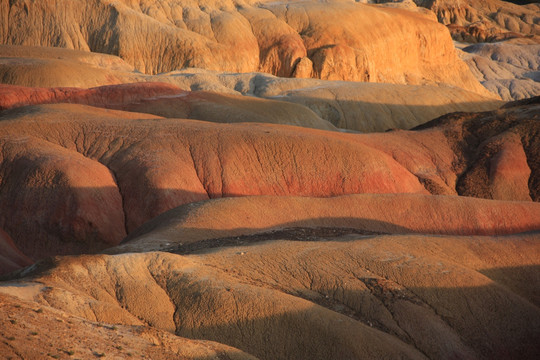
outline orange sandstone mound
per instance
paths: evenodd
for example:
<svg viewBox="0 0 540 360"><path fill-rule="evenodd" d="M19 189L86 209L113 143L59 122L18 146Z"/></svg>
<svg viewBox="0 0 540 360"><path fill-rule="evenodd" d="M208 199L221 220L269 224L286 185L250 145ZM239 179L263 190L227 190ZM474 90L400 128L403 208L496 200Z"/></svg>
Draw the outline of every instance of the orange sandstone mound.
<svg viewBox="0 0 540 360"><path fill-rule="evenodd" d="M273 100L265 100L237 95L185 91L173 85L165 83L152 83L148 82L97 87L89 89L69 88L35 88L7 85L0 85L0 110L36 104L59 103L73 103L90 105L99 107L152 114L172 118L192 118L200 120L231 123L236 122L243 122L280 123L329 130L337 130L333 125L317 116L314 112L305 107L288 102Z"/></svg>
<svg viewBox="0 0 540 360"><path fill-rule="evenodd" d="M525 104L517 103L493 112L449 115L424 125L422 130L393 132L381 134L350 134L268 124L218 124L189 120L159 118L152 115L101 109L75 104L40 105L3 111L0 123L2 156L0 166L2 174L0 226L10 233L19 248L31 257L96 251L119 243L125 236L150 219L180 205L211 198L258 195L329 197L346 194L369 193L406 193L474 196L491 199L539 201L540 176L537 129L539 125L537 99Z"/></svg>
<svg viewBox="0 0 540 360"><path fill-rule="evenodd" d="M540 204L528 202L508 202L452 196L440 196L413 194L359 194L327 198L265 196L217 199L185 205L167 212L149 221L128 236L123 245L107 250L108 253L160 251L174 249L205 247L215 242L214 247L221 244L216 239L233 239L234 237L279 230L285 228L322 228L373 233L408 233L474 235L498 235L540 230Z"/></svg>
<svg viewBox="0 0 540 360"><path fill-rule="evenodd" d="M394 128L408 129L426 122L438 116L457 111L480 111L493 110L501 106L502 102L453 87L424 85L420 86L388 84L345 82L333 82L311 79L287 79L259 74L231 74L213 75L203 72L193 74L184 72L173 75L146 78L173 82L185 88L211 89L213 91L184 91L169 83L135 83L83 89L75 88L40 88L9 85L0 85L0 110L28 105L48 103L76 103L121 110L149 113L170 118L189 118L217 122L256 122L285 124L329 130L335 130L334 126L345 129L365 132L382 131Z"/></svg>
<svg viewBox="0 0 540 360"><path fill-rule="evenodd" d="M14 3L2 0L0 5L4 26L0 28L0 37L2 44L52 46L117 55L140 71L153 74L189 67L195 67L220 71L245 72L261 71L281 76L314 77L323 79L380 82L403 84L448 84L482 94L490 95L474 78L466 66L457 56L447 29L428 15L396 8L385 8L358 3L335 1L324 3L313 1L282 3L271 2L253 3L228 0L201 4L195 1L176 2L168 0L134 2L129 0L112 1L100 0L73 6L69 0L51 0L29 3Z"/></svg>
<svg viewBox="0 0 540 360"><path fill-rule="evenodd" d="M306 133L300 128L258 124L216 124L197 121L170 119L134 120L142 114L113 111L71 104L60 104L23 108L3 112L0 124L2 136L1 169L6 176L2 184L2 207L11 211L3 211L2 226L12 232L23 252L43 256L60 250L63 239L86 241L97 236L102 244L119 242L125 234L157 215L181 204L215 197L249 195L294 195L329 196L347 193L379 192L427 192L416 177L385 153L346 139L328 137L325 132ZM56 239L44 241L42 245L33 244L34 238L47 239L48 233ZM32 217L25 216L28 206L34 208ZM56 224L53 229L43 228L42 223ZM67 246L63 253L71 252Z"/></svg>

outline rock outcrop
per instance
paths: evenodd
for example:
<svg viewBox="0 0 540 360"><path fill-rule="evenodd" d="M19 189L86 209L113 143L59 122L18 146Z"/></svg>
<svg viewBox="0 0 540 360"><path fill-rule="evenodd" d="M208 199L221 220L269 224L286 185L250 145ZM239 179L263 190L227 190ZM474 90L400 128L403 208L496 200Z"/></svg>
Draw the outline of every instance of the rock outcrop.
<svg viewBox="0 0 540 360"><path fill-rule="evenodd" d="M39 2L13 2L3 0L0 4L3 25L0 29L0 43L12 45L54 46L117 55L140 71L150 74L160 73L187 67L195 67L221 71L244 72L262 71L281 76L314 77L323 79L380 82L403 84L448 84L482 94L487 94L456 55L452 42L446 29L426 14L395 8L379 7L357 3L334 1L324 4L313 1L286 4L270 2L256 3L238 3L231 0L201 4L194 1L174 2L170 0L132 2L128 0L114 1L98 0L76 6L66 0L50 0Z"/></svg>
<svg viewBox="0 0 540 360"><path fill-rule="evenodd" d="M340 128L365 132L382 131L394 128L408 129L450 112L463 111L481 111L494 110L503 104L498 100L454 87L447 86L386 84L282 78L260 73L239 74L235 73L219 73L197 69L190 69L152 76L117 70L106 67L96 67L91 71L113 71L116 81L127 83L132 82L161 82L200 92L194 93L183 92L165 84L135 84L115 87L93 88L87 91L63 88L42 89L52 83L48 77L27 77L23 70L24 79L9 71L17 68L18 61L26 57L10 59L11 65L0 69L7 70L10 75L4 78L7 84L21 84L38 89L3 86L0 108L4 108L43 103L71 102L124 110L150 113L167 117L191 118L216 122L239 122L243 121L288 124L323 129L333 129L332 125ZM0 46L0 52L15 48L21 56L32 56L34 48ZM72 87L80 85L77 79L71 80L68 71L63 78L55 77L57 82ZM69 50L59 49L57 53L49 48L43 56L62 56L69 54ZM89 87L97 80L93 78L82 87ZM79 52L73 52L70 59L76 59ZM304 104L308 109L287 103ZM259 101L253 97L265 98L269 101ZM48 73L46 68L41 68L44 74Z"/></svg>
<svg viewBox="0 0 540 360"><path fill-rule="evenodd" d="M540 35L540 26L537 21L537 15L540 7L538 3L521 6L506 1L496 0L474 0L470 1L440 0L414 0L417 5L425 7L435 12L439 21L443 24L448 25L453 37L457 40L471 42L499 41L511 38L519 38L528 37L538 40Z"/></svg>
<svg viewBox="0 0 540 360"><path fill-rule="evenodd" d="M250 195L293 195L328 196L347 193L427 192L416 177L385 153L343 138L328 136L326 132L306 132L300 128L258 124L225 125L186 120L170 119L132 120L136 118L148 119L151 115L106 110L71 104L61 104L22 108L3 112L0 124L2 136L1 153L3 215L1 222L17 241L22 251L32 256L44 256L58 251L69 253L75 249L61 245L64 239L72 239L74 247L78 242L91 241L92 248L119 242L125 234L123 229L130 231L159 214L181 204L215 197ZM32 218L22 214L32 208ZM42 239L42 244L34 244L35 238ZM93 237L100 238L94 245ZM47 233L55 239L47 239ZM42 226L49 223L51 228Z"/></svg>
<svg viewBox="0 0 540 360"><path fill-rule="evenodd" d="M517 100L537 96L540 92L540 44L522 44L509 41L491 44L476 44L463 48L462 58L469 66L472 72L483 85L489 90L498 94L503 100Z"/></svg>
<svg viewBox="0 0 540 360"><path fill-rule="evenodd" d="M70 49L30 46L15 46L3 44L0 47L0 83L27 86L54 87L68 86L73 87L88 87L134 81L138 77L130 75L134 69L119 58L115 56Z"/></svg>
<svg viewBox="0 0 540 360"><path fill-rule="evenodd" d="M540 156L538 139L540 114L539 110L540 96L520 102L510 102L498 111L474 116L465 116L461 114L453 114L445 116L423 125L418 128L439 128L443 131L458 159L453 165L459 175L456 185L456 189L460 195L488 198L508 199L507 190L513 199L526 199L531 198L535 201L540 201L540 178L537 172L540 167L538 160ZM529 107L522 107L523 104L535 104Z"/></svg>
<svg viewBox="0 0 540 360"><path fill-rule="evenodd" d="M539 91L538 4L519 6L496 0L453 1L445 0L274 1L214 0L0 0L0 358L253 359L540 359L540 102ZM467 45L450 41L454 39L473 42L506 40L500 43ZM507 99L523 99L506 104L482 86Z"/></svg>
<svg viewBox="0 0 540 360"><path fill-rule="evenodd" d="M484 111L493 110L501 106L500 101L484 97L452 87L443 87L368 83L338 82L327 82L307 87L285 91L272 99L283 100L305 105L321 117L339 128L367 132L379 132L391 129L410 129L445 114L456 112Z"/></svg>

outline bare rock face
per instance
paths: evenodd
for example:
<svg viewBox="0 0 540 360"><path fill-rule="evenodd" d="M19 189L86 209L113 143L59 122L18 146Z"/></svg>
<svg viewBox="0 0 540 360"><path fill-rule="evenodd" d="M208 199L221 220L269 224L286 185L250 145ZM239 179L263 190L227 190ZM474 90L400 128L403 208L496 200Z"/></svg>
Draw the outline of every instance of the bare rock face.
<svg viewBox="0 0 540 360"><path fill-rule="evenodd" d="M522 44L514 42L502 42L493 44L476 44L463 48L462 58L468 65L479 81L489 90L498 94L503 100L518 100L540 95L540 45L536 44Z"/></svg>
<svg viewBox="0 0 540 360"><path fill-rule="evenodd" d="M495 0L475 0L471 1L439 0L414 0L417 5L426 7L436 13L439 22L448 25L453 37L457 40L471 42L499 41L504 39L530 37L538 39L540 32L540 27L536 20L540 5L532 4L521 6L505 1Z"/></svg>
<svg viewBox="0 0 540 360"><path fill-rule="evenodd" d="M420 127L435 127L444 128L444 133L456 155L458 160L453 164L460 176L457 181L456 189L461 195L489 198L508 199L507 192L511 192L514 199L528 199L527 192L534 201L540 200L540 179L537 174L539 153L540 147L538 143L539 123L539 97L525 101L532 107L527 108L520 106L521 102L509 103L501 110L488 113L481 117L472 118L461 114L454 114L439 118ZM527 180L528 188L524 187Z"/></svg>
<svg viewBox="0 0 540 360"><path fill-rule="evenodd" d="M9 283L0 284L0 292L17 296L24 306L42 307L47 318L51 312L117 325L117 332L124 334L134 325L145 323L159 330L169 331L183 337L212 340L232 346L263 359L292 358L296 359L373 358L439 359L512 358L535 359L540 352L537 341L540 319L537 271L538 233L500 237L409 235L377 236L347 235L323 239L314 234L312 240L297 241L284 231L278 240L269 241L263 236L242 239L248 243L185 255L158 252L141 254L100 255L58 258L19 274L23 279L12 278ZM106 340L110 329L100 330ZM169 234L171 240L182 232Z"/></svg>
<svg viewBox="0 0 540 360"><path fill-rule="evenodd" d="M64 88L52 90L3 87L0 107L8 108L38 103L71 102L124 110L150 113L166 117L191 118L216 122L240 122L245 121L288 124L330 130L332 126L365 132L382 131L394 128L408 129L450 112L463 111L486 111L498 108L502 103L494 98L493 94L486 96L449 86L366 83L278 77L261 73L226 73L197 69L187 69L156 75L147 75L127 70L124 62L117 57L94 54L85 59L84 52L64 49L45 48L42 54L36 54L36 47L12 46L2 45L0 53L6 56L0 72L5 71L2 81L6 84L43 88L59 84L71 87L91 87L100 84L107 85L111 83L109 78L89 77L87 83L79 81L84 73L102 72L112 75L113 83L162 82L199 93L186 93L167 85L129 85L85 91ZM35 72L40 72L39 76L30 76L20 61L40 61L41 57L53 62L58 61L70 62L79 75L73 78L69 70L60 74L48 71L47 65L34 64ZM259 97L280 102L259 101L253 97ZM284 102L304 105L311 110ZM200 91L216 92L223 95L205 93ZM125 99L119 99L120 94L125 94ZM303 63L312 62L307 57ZM233 95L249 95L243 97Z"/></svg>
<svg viewBox="0 0 540 360"><path fill-rule="evenodd" d="M142 112L166 117L187 118L216 122L255 122L285 124L335 131L334 127L365 132L382 131L394 128L408 129L450 112L494 110L502 105L500 101L457 88L445 86L384 84L281 78L259 73L244 74L218 73L192 69L154 76L119 73L128 82L132 75L145 82L93 88L87 90L72 88L35 88L16 86L0 85L0 110L34 104L69 102L129 111ZM183 91L174 85L187 89L192 89L198 92ZM41 81L37 79L33 84L40 85Z"/></svg>
<svg viewBox="0 0 540 360"><path fill-rule="evenodd" d="M531 171L527 162L527 158L519 135L514 134L504 137L497 142L492 142L486 146L494 147L498 147L497 155L490 160L490 171L489 175L490 183L490 190L494 198L503 199L530 200L528 181Z"/></svg>
<svg viewBox="0 0 540 360"><path fill-rule="evenodd" d="M482 111L493 110L501 106L502 102L452 87L443 87L368 83L338 82L327 82L285 91L271 99L290 101L307 106L322 118L327 120L338 128L368 132L378 132L390 129L409 129L445 114L458 111Z"/></svg>
<svg viewBox="0 0 540 360"><path fill-rule="evenodd" d="M456 55L446 29L427 15L398 8L376 7L358 3L339 2L319 3L314 1L285 4L268 2L253 4L230 1L199 3L187 0L178 3L167 0L134 2L126 0L112 2L101 0L74 6L70 1L62 0L28 3L1 1L4 26L0 28L0 39L3 44L53 46L117 55L142 72L154 74L187 67L195 67L221 71L244 72L262 71L281 76L315 77L323 79L397 83L402 84L433 84L444 83L482 94L487 94ZM58 11L50 11L52 6Z"/></svg>
<svg viewBox="0 0 540 360"><path fill-rule="evenodd" d="M76 152L70 151L61 146L51 144L46 141L21 134L2 142L1 171L2 185L0 191L2 201L0 211L3 215L0 222L16 239L18 247L25 253L35 258L56 254L65 254L85 252L93 252L118 243L126 235L122 207L122 200L113 175L107 168L98 162L89 159Z"/></svg>
<svg viewBox="0 0 540 360"><path fill-rule="evenodd" d="M468 54L460 54L478 80L491 92L498 95L505 101L522 99L539 95L540 89L537 62L538 56L538 44L540 40L540 27L537 20L540 9L540 4L536 3L523 6L516 5L506 1L492 0L458 1L452 0L413 0L417 5L432 10L436 15L440 23L447 25L453 39L457 41L459 47L464 46L458 43L477 44L464 49ZM368 0L369 3L375 3L396 4L402 7L411 7L411 1L387 0ZM530 58L531 62L523 62L524 58Z"/></svg>
<svg viewBox="0 0 540 360"><path fill-rule="evenodd" d="M95 106L100 107L120 107L140 102L146 99L179 95L185 92L176 86L163 83L137 83L135 84L125 84L113 86L105 86L88 89L83 89L70 87L62 88L33 88L20 86L6 85L0 85L0 110L9 109L29 105L56 103L75 103Z"/></svg>
<svg viewBox="0 0 540 360"><path fill-rule="evenodd" d="M13 241L7 233L0 229L0 275L11 272L32 264L34 262L25 255L18 249Z"/></svg>
<svg viewBox="0 0 540 360"><path fill-rule="evenodd" d="M88 87L134 81L136 77L130 75L134 69L119 58L115 56L70 49L29 46L14 46L3 43L0 47L0 83L28 86L52 87L67 86Z"/></svg>

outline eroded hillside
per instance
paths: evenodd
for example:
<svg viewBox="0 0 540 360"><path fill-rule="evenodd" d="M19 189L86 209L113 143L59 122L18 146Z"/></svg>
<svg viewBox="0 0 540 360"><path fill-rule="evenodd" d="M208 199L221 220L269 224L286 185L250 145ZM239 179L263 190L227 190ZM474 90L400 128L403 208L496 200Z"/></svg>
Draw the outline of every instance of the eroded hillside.
<svg viewBox="0 0 540 360"><path fill-rule="evenodd" d="M361 1L119 0L67 1L0 0L0 357L27 359L344 359L540 359L540 101L538 83L538 3L521 6L497 0L453 1Z"/></svg>
<svg viewBox="0 0 540 360"><path fill-rule="evenodd" d="M70 1L15 2L4 0L0 4L4 18L0 36L2 44L53 46L118 55L140 71L152 74L190 67L221 71L244 72L262 71L281 76L314 77L322 79L379 82L406 84L446 83L479 93L485 92L457 56L446 29L423 12L412 12L397 8L384 8L352 2L295 2L287 3L265 2L253 4L230 1L215 2L175 1L113 1L103 0L86 2L80 6L73 6ZM61 11L50 11L53 6Z"/></svg>

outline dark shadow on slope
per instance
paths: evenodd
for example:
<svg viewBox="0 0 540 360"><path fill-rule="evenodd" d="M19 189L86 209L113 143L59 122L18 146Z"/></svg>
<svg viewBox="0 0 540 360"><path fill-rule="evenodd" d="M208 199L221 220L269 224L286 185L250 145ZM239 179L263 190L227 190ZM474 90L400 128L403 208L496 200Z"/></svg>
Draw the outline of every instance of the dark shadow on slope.
<svg viewBox="0 0 540 360"><path fill-rule="evenodd" d="M252 229L238 229L238 231L245 232L245 235L206 239L192 243L180 244L165 250L165 251L182 255L199 252L199 251L227 246L242 246L254 244L261 242L285 239L289 241L343 241L343 236L348 235L356 235L372 237L372 236L388 234L388 233L372 231L359 228L325 227L288 227L292 224L284 224L284 226L274 230L263 230L259 232L256 231L252 233ZM373 221L369 228L398 228L400 227L387 223ZM406 233L411 231L403 227L401 233ZM359 239L357 236L353 239Z"/></svg>
<svg viewBox="0 0 540 360"><path fill-rule="evenodd" d="M537 340L540 335L540 311L534 306L497 285L478 287L446 288L411 288L404 290L393 290L378 286L379 279L365 278L369 290L360 292L341 289L336 292L320 293L318 298L307 300L317 305L305 309L306 303L299 304L282 293L274 297L258 293L246 294L237 287L216 290L214 294L202 295L191 304L177 304L175 319L177 326L176 335L190 338L211 340L233 346L263 359L335 359L382 358L389 355L383 350L389 346L396 348L405 345L430 358L445 359L537 359L540 354L540 345ZM291 301L291 306L280 313L262 317L253 315ZM385 320L370 312L370 304L378 304L390 317ZM371 352L360 350L358 344L372 341ZM388 320L395 325L394 330L387 328ZM289 296L299 297L299 293L293 293Z"/></svg>
<svg viewBox="0 0 540 360"><path fill-rule="evenodd" d="M501 146L500 141L518 134L530 172L528 183L529 196L533 201L540 202L540 115L538 108L540 97L533 98L507 103L504 107L497 111L472 114L464 113L458 113L445 115L411 129L417 131L435 128L442 129L458 160L454 165L457 177L456 190L459 195L483 198L492 198L490 186L492 161L498 156Z"/></svg>
<svg viewBox="0 0 540 360"><path fill-rule="evenodd" d="M479 272L496 282L503 285L517 294L525 298L537 307L540 308L540 265L528 265L530 266L508 267L498 267L487 269L479 270Z"/></svg>
<svg viewBox="0 0 540 360"><path fill-rule="evenodd" d="M35 189L0 189L0 227L9 234L19 249L26 255L35 260L49 256L95 253L142 236L158 229L169 223L181 223L182 217L203 203L192 203L206 198L207 194L192 193L181 189L147 189L142 201L126 202L126 193L119 197L117 189L113 187L91 188L70 188L60 187L56 189L33 188ZM289 222L285 217L283 222L261 222L262 226L249 227L249 220L238 219L240 225L224 231L208 228L191 228L186 224L174 237L180 243L184 243L183 237L199 241L208 240L207 245L211 247L220 246L210 244L235 243L234 237L284 229L299 228L294 236L299 238L306 229L329 229L324 231L352 232L385 233L395 234L412 233L470 235L518 233L535 229L520 227L516 218L516 224L513 228L506 224L503 230L493 227L467 226L467 223L452 224L441 220L446 210L442 209L433 212L434 219L418 219L413 224L405 220L410 217L407 213L397 216L388 216L389 220L368 218L369 214L360 217L333 217L307 218ZM125 218L137 219L143 225L130 231L126 238ZM246 196L242 194L227 194L227 197ZM197 247L177 250L179 251L194 251ZM306 233L306 238L314 235ZM393 209L387 209L390 215ZM114 201L110 200L114 194ZM182 208L177 207L190 204Z"/></svg>
<svg viewBox="0 0 540 360"><path fill-rule="evenodd" d="M420 101L411 95L411 99L405 99L400 103L395 99L380 99L380 102L373 102L362 100L351 100L335 98L326 98L301 96L301 89L297 95L272 97L270 99L286 101L306 106L323 119L328 121L341 130L364 132L382 132L392 129L411 129L444 115L456 112L478 112L496 110L505 103L497 100L489 100L478 102L471 102L455 100L442 105L429 105L411 104L412 100ZM367 83L371 86L379 86L388 84ZM402 87L407 90L407 85Z"/></svg>
<svg viewBox="0 0 540 360"><path fill-rule="evenodd" d="M473 286L478 277L474 270L455 265L447 276L457 276L463 286L451 288L436 286L447 281L433 269L436 253L444 263L444 253L437 253L435 247L425 259L419 258L409 267L390 263L383 258L371 257L363 251L356 252L352 258L347 255L342 258L333 256L315 261L311 269L299 267L318 281L318 286L303 281L290 282L282 276L274 274L276 266L285 274L289 272L286 262L282 264L280 258L269 256L257 269L264 277L261 281L248 272L238 276L234 268L217 268L225 275L214 277L205 272L179 271L169 268L169 272L156 274L155 283L164 286L176 309L174 316L177 335L197 339L211 340L233 346L264 359L338 359L383 358L396 349L405 349L413 355L439 359L537 359L540 354L540 311L537 307L500 284ZM516 278L523 273L534 273L538 268L517 267L503 270L507 273L516 272L510 278ZM348 283L347 276L353 275L367 290L359 290ZM145 307L159 311L159 304L150 301ZM332 271L325 266L330 263L336 265ZM84 281L85 275L77 275L77 281ZM368 270L358 259L371 265ZM144 293L126 292L143 297ZM320 279L323 273L329 280ZM407 252L393 255L407 256ZM151 319L140 319L151 324ZM335 268L342 269L337 274ZM139 284L144 290L145 284Z"/></svg>

